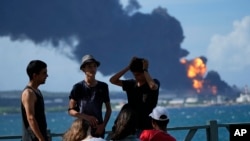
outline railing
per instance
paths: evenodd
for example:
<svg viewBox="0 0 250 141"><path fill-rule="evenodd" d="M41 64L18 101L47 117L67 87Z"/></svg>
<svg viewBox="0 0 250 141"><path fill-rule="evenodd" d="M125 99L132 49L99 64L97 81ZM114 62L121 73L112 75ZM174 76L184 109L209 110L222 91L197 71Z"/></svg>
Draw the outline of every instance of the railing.
<svg viewBox="0 0 250 141"><path fill-rule="evenodd" d="M195 126L176 127L166 129L169 131L187 130L188 130L188 134L185 137L184 141L192 141L193 137L194 137L197 130L205 129L206 133L206 137L207 141L218 141L218 129L221 128L226 128L229 133L229 126L235 124L249 124L250 126L250 123L232 123L222 124L218 124L216 120L210 120L207 125ZM52 141L52 138L55 137L60 137L64 134L62 133L51 133L49 129L48 132L48 134L51 140ZM21 139L21 136L0 136L0 140L9 139ZM110 131L106 131L106 134L110 133Z"/></svg>

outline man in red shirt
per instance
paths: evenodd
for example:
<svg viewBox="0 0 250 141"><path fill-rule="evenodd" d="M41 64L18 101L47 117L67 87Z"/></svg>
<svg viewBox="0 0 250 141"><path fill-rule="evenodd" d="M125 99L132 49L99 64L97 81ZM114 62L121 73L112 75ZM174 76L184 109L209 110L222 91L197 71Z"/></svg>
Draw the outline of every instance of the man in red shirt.
<svg viewBox="0 0 250 141"><path fill-rule="evenodd" d="M176 139L174 137L167 133L167 126L169 122L169 119L167 115L167 109L164 107L158 106L154 108L152 112L149 116L151 117L152 121L152 125L154 129L147 130L143 130L143 131L140 136L140 140L143 141L176 141Z"/></svg>

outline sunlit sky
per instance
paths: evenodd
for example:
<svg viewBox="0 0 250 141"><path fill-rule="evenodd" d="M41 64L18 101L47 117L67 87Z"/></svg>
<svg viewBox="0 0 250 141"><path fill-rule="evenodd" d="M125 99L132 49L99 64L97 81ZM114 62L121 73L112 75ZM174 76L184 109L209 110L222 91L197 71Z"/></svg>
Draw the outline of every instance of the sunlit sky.
<svg viewBox="0 0 250 141"><path fill-rule="evenodd" d="M187 57L188 60L202 55L208 58L207 67L208 70L214 70L218 72L223 80L230 85L234 85L235 84L240 87L250 84L250 56L250 11L249 7L250 3L248 0L242 0L238 1L232 0L190 0L186 1L180 0L137 0L141 5L140 12L145 13L150 13L154 8L161 7L166 8L169 14L174 17L180 22L183 29L185 38L181 46L182 48L187 49L190 53ZM48 44L36 45L31 40L13 41L7 36L0 36L0 63L1 69L0 78L0 91L11 90L22 90L28 81L28 78L25 71L28 62L33 59L40 59L45 61L48 65L48 70L49 76L45 85L40 86L40 89L48 91L61 92L69 92L71 89L73 84L83 79L84 75L79 69L79 63L66 57L71 55L69 47L62 43L61 50L54 49L52 45ZM103 76L101 72L98 72L96 78L109 84L110 91L121 91L121 88L113 86L108 82L109 76ZM125 6L128 0L120 0Z"/></svg>

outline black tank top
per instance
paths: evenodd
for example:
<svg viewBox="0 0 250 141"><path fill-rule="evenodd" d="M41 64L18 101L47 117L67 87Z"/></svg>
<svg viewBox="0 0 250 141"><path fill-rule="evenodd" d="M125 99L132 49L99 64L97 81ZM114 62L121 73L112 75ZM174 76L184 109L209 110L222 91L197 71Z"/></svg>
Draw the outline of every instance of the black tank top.
<svg viewBox="0 0 250 141"><path fill-rule="evenodd" d="M26 86L24 90L27 89L32 89L35 94L37 98L34 109L35 113L35 118L38 124L39 129L43 136L44 136L45 140L48 140L47 133L47 125L45 113L44 104L44 100L42 95L40 91L39 90L37 91L32 88L33 87L27 86ZM24 141L38 141L38 140L31 129L28 122L26 112L22 102L21 101L21 105L22 121L23 128L22 139Z"/></svg>

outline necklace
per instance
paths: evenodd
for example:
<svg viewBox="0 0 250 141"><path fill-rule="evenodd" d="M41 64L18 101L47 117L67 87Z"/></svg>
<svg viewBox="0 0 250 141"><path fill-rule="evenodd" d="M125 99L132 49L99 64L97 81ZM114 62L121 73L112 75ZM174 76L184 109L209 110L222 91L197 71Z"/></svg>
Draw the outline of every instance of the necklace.
<svg viewBox="0 0 250 141"><path fill-rule="evenodd" d="M95 80L91 82L87 82L86 80L84 81L86 86L91 87L95 87L97 85L97 81Z"/></svg>

